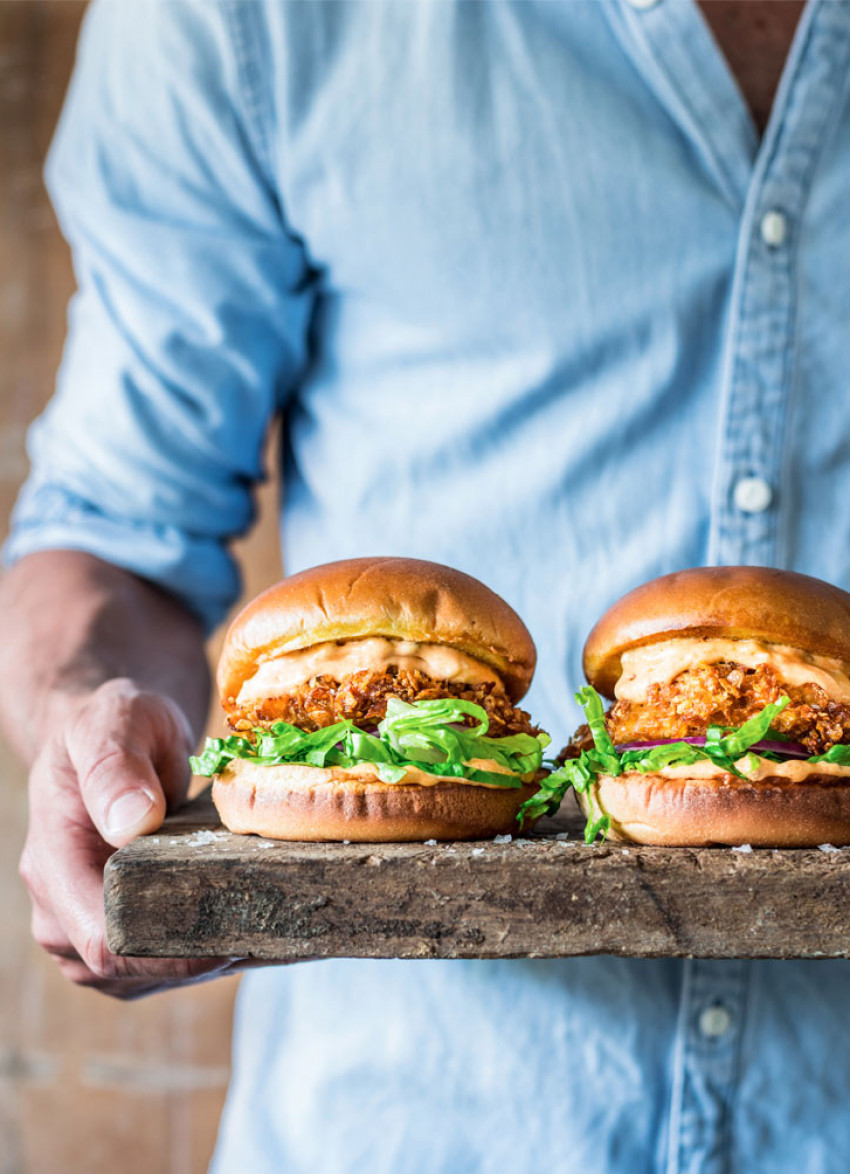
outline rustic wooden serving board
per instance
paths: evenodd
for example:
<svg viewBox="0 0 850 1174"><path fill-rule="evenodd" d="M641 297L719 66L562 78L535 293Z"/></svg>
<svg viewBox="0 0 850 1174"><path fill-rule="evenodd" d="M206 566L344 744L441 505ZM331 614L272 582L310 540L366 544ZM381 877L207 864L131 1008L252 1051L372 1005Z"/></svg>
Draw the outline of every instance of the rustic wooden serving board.
<svg viewBox="0 0 850 1174"><path fill-rule="evenodd" d="M287 843L230 834L221 828L211 803L203 796L167 820L158 834L139 839L113 855L105 870L108 944L118 954L158 956L242 956L262 959L352 957L440 958L551 957L605 953L625 956L810 958L850 956L850 850L759 850L650 848L609 844L584 846L577 821L550 822L535 833L506 842L366 845Z"/></svg>

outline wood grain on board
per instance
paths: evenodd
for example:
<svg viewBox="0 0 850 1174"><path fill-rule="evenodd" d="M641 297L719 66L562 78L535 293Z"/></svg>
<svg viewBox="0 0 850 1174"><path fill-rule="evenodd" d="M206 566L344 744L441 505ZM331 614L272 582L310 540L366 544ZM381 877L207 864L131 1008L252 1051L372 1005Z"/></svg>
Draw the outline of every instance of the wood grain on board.
<svg viewBox="0 0 850 1174"><path fill-rule="evenodd" d="M768 850L655 848L612 844L584 845L577 822L549 823L547 831L502 842L419 844L326 844L286 843L225 832L204 796L168 820L158 834L137 840L114 855L107 868L106 899L111 948L123 954L176 956L235 955L268 959L348 956L413 958L554 957L603 953L626 956L806 958L850 956L850 850Z"/></svg>

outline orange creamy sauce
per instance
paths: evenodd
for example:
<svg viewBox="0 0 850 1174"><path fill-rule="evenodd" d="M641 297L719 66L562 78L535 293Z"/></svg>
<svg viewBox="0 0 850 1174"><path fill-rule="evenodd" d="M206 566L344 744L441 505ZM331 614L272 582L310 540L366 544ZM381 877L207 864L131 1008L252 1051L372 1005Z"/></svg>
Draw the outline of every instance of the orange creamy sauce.
<svg viewBox="0 0 850 1174"><path fill-rule="evenodd" d="M769 664L788 685L818 684L834 700L850 704L850 678L847 674L847 667L839 660L816 655L785 645L769 644L751 640L735 640L705 637L672 639L628 650L622 654L622 672L614 691L617 700L641 703L645 700L652 684L667 685L682 672L697 665L729 661L751 667Z"/></svg>
<svg viewBox="0 0 850 1174"><path fill-rule="evenodd" d="M350 782L374 783L392 786L414 785L423 786L434 786L444 783L448 783L499 790L504 789L495 785L451 776L436 776L412 766L407 768L405 776L396 784L383 784L373 764L363 763L350 767L336 767L323 768L302 764L291 764L287 766L287 786L299 789L308 789L318 786ZM467 764L475 769L502 774L512 774L505 767L492 760L473 759Z"/></svg>
<svg viewBox="0 0 850 1174"><path fill-rule="evenodd" d="M435 680L457 682L474 685L501 681L493 669L465 653L448 645L397 640L381 637L367 637L363 639L325 642L284 654L260 664L254 675L243 683L237 698L238 705L288 693L316 676L327 675L339 680L352 673L364 670L381 672L393 667L421 671Z"/></svg>
<svg viewBox="0 0 850 1174"><path fill-rule="evenodd" d="M778 762L757 758L757 765L753 768L749 759L745 756L736 762L736 766L749 781L760 782L767 778L778 777L791 782L802 782L813 776L822 775L841 777L850 777L850 767L834 763L811 763L804 760L789 760ZM699 779L708 780L725 776L726 772L720 771L715 764L707 760L703 760L690 765L681 764L664 768L657 773L666 778ZM738 781L735 776L731 776L734 781Z"/></svg>

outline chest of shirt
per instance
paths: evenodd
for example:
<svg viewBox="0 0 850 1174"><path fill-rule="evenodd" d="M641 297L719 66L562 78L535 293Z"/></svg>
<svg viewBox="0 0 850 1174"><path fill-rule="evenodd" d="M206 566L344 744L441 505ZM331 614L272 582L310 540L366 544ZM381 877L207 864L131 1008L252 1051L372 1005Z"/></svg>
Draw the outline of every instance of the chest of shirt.
<svg viewBox="0 0 850 1174"><path fill-rule="evenodd" d="M566 322L574 339L607 337L621 329L649 330L661 306L669 310L690 298L721 294L734 260L738 215L699 164L698 154L630 61L601 3L560 5L293 5L279 18L289 22L276 40L284 56L276 65L277 173L289 223L304 240L327 290L346 299L348 308L384 313L421 331L433 327L451 346L492 340L493 324L528 341L562 337Z"/></svg>

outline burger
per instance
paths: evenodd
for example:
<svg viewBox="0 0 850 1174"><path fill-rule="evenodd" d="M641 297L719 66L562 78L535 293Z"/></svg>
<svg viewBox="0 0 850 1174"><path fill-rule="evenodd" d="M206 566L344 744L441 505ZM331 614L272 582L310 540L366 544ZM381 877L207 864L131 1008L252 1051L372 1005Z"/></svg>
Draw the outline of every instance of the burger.
<svg viewBox="0 0 850 1174"><path fill-rule="evenodd" d="M523 622L505 601L473 577L443 565L406 558L361 558L315 567L292 576L261 594L236 617L226 635L216 679L231 734L208 740L202 754L191 761L195 773L213 777L212 798L226 828L286 840L393 841L490 837L515 830L518 808L536 792L547 737L517 705L530 684L536 661L535 646Z"/></svg>
<svg viewBox="0 0 850 1174"><path fill-rule="evenodd" d="M539 793L524 808L529 816L553 810L571 786L587 818L586 840L607 834L614 840L663 845L742 845L784 847L850 844L850 595L824 581L791 572L759 567L694 568L659 578L629 593L607 611L592 630L584 648L584 669L589 685L576 695L587 717ZM615 702L606 712L603 697Z"/></svg>

